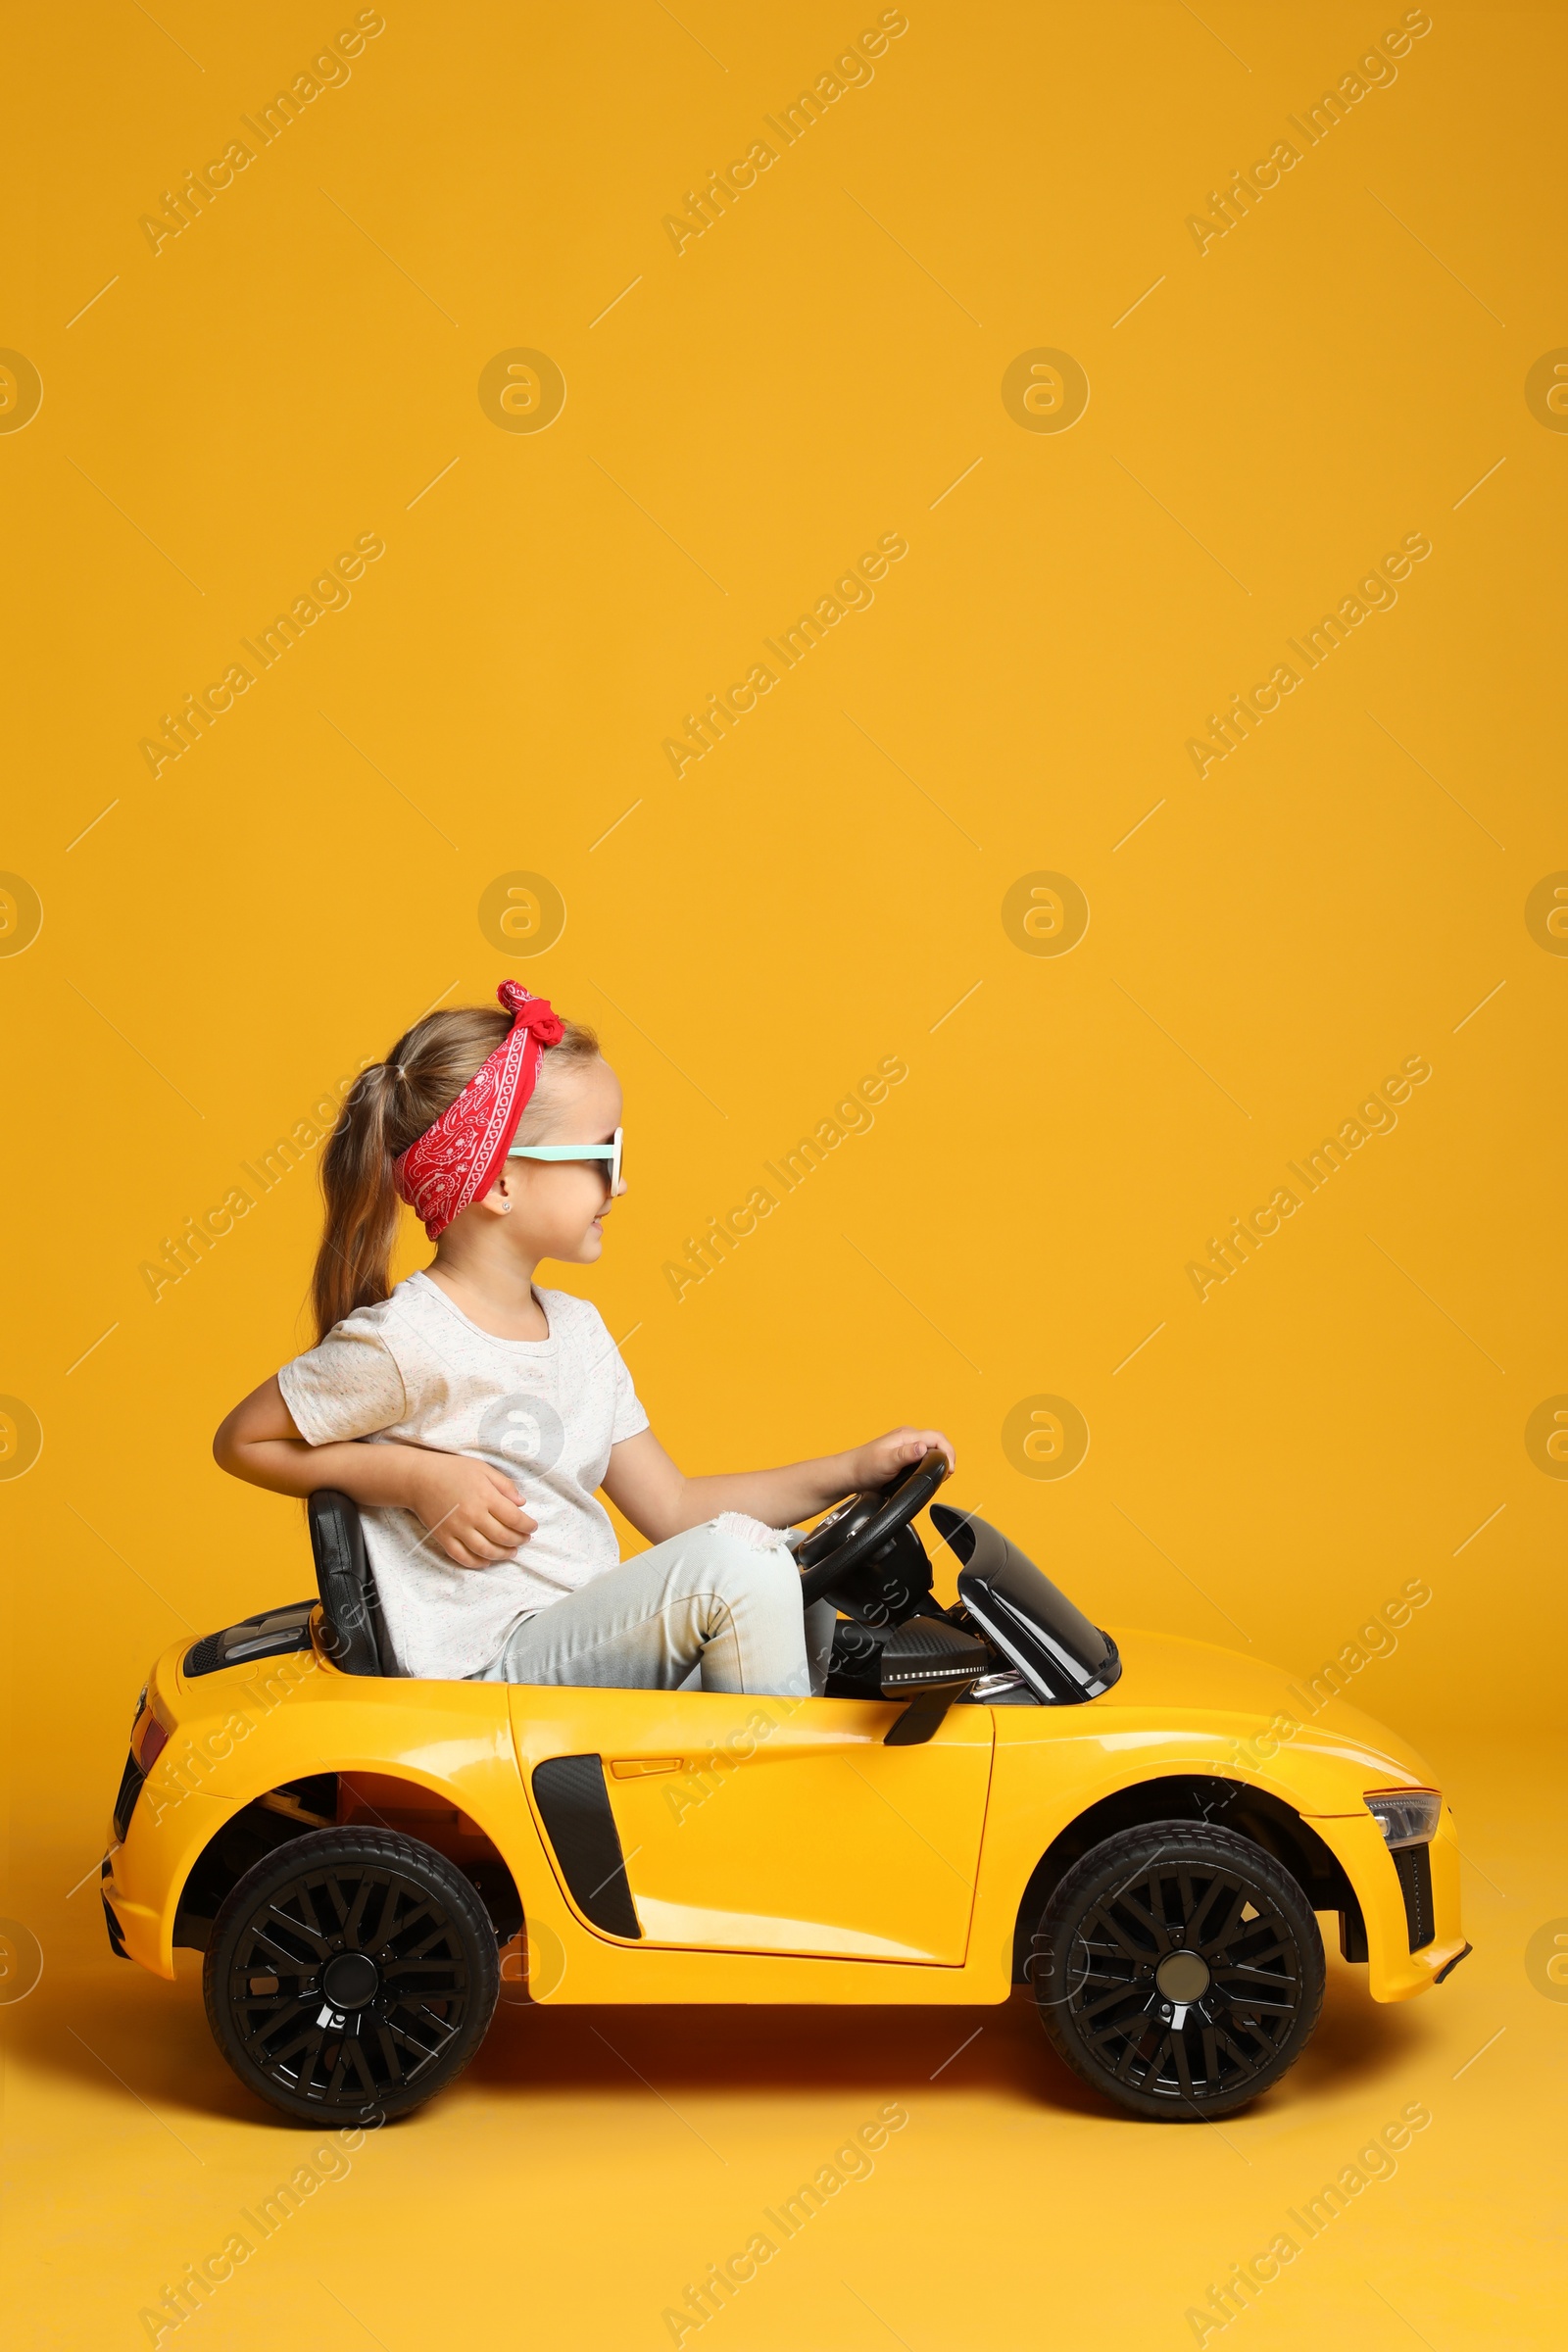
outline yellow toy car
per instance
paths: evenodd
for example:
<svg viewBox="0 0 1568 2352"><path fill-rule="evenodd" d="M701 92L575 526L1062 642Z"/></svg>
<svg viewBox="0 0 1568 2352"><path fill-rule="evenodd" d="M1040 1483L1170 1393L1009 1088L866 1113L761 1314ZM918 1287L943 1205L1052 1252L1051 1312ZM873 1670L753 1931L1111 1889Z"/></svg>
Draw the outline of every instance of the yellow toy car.
<svg viewBox="0 0 1568 2352"><path fill-rule="evenodd" d="M454 2079L484 2037L504 1977L545 2003L999 2003L1029 1980L1053 2044L1086 2082L1136 2116L1175 2121L1221 2117L1258 2096L1297 2059L1316 2022L1326 1974L1316 1913L1337 1913L1343 1954L1366 1965L1373 1999L1402 2001L1441 1982L1464 1955L1452 1818L1423 1766L1397 1740L1336 1699L1313 1712L1283 1672L1196 1641L1098 1629L992 1525L933 1501L947 1466L934 1452L888 1493L853 1495L794 1545L806 1601L830 1596L840 1614L827 1695L808 1698L400 1680L390 1666L355 1505L327 1492L309 1505L320 1595L167 1651L138 1702L102 1887L113 1949L171 1979L175 1945L201 1949L212 2032L239 2079L288 2116L311 2121L407 2113ZM943 1608L914 1520L924 1506L957 1565L956 1602Z"/></svg>

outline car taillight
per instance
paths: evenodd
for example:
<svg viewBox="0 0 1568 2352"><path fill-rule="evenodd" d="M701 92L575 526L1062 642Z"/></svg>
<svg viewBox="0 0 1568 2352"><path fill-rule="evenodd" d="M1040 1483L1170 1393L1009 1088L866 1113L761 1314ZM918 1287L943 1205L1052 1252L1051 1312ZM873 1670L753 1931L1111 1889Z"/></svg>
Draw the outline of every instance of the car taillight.
<svg viewBox="0 0 1568 2352"><path fill-rule="evenodd" d="M139 1766L144 1776L150 1772L169 1740L170 1731L155 1715L149 1714L144 1717L139 1737L133 1739L132 1746Z"/></svg>

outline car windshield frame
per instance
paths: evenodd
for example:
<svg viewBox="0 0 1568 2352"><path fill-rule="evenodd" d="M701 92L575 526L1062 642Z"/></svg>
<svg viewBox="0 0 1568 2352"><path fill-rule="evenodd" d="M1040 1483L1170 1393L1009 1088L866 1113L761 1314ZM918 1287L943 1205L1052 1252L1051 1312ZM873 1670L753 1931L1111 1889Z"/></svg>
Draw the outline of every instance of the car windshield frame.
<svg viewBox="0 0 1568 2352"><path fill-rule="evenodd" d="M930 1514L937 1533L959 1561L958 1595L975 1624L1022 1676L1041 1703L1054 1705L1084 1704L1103 1695L1121 1678L1122 1664L1114 1639L1095 1624L1001 1532L976 1515L934 1503Z"/></svg>

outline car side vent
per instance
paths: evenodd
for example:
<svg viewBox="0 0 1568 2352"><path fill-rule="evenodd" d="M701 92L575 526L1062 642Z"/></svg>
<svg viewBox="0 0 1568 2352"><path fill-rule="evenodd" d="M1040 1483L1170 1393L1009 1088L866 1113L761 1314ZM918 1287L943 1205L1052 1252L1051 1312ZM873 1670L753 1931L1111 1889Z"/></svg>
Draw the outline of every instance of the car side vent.
<svg viewBox="0 0 1568 2352"><path fill-rule="evenodd" d="M1409 1951L1414 1953L1433 1941L1436 1931L1430 1848L1425 1842L1396 1849L1392 1856L1399 1879L1407 1922Z"/></svg>
<svg viewBox="0 0 1568 2352"><path fill-rule="evenodd" d="M598 1753L551 1758L534 1767L531 1786L551 1842L574 1902L587 1919L605 1934L637 1940L642 1935L626 1876L623 1852L606 1786L603 1764Z"/></svg>

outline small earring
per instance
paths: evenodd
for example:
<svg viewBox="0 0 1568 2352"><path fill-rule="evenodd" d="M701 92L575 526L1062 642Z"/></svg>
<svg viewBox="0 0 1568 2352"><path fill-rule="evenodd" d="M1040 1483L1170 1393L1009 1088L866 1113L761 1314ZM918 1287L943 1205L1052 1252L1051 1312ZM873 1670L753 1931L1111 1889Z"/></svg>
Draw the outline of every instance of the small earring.
<svg viewBox="0 0 1568 2352"><path fill-rule="evenodd" d="M502 1207L502 1213L511 1213L514 1203L509 1200L503 1202Z"/></svg>

